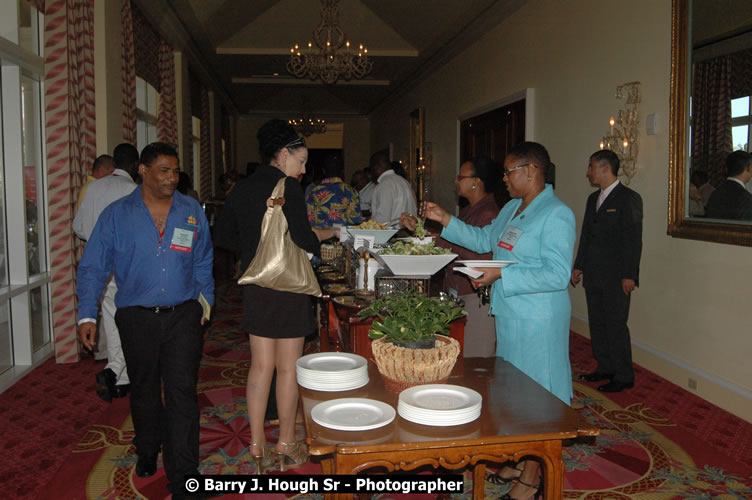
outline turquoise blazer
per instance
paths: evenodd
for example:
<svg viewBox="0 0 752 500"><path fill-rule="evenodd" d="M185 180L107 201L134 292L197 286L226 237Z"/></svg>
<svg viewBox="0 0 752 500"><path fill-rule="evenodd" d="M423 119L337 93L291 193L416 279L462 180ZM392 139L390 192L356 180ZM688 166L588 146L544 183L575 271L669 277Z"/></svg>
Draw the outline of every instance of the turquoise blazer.
<svg viewBox="0 0 752 500"><path fill-rule="evenodd" d="M502 277L491 286L491 311L496 320L497 354L516 366L569 405L572 395L572 382L568 347L571 306L568 291L576 233L575 219L571 209L556 197L551 186L547 185L519 216L514 216L521 204L522 199L514 199L507 203L493 222L482 228L468 225L454 217L440 235L445 239L478 253L493 252L493 259L517 262L502 269Z"/></svg>

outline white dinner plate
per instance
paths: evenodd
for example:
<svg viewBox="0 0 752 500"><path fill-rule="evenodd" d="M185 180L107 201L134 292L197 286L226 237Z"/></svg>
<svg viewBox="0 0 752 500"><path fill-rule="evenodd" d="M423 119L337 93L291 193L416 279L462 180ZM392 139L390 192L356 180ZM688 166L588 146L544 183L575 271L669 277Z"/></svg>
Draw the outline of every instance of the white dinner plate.
<svg viewBox="0 0 752 500"><path fill-rule="evenodd" d="M503 268L509 265L518 263L515 261L489 260L458 260L454 263L458 264L462 264L468 267L481 268Z"/></svg>
<svg viewBox="0 0 752 500"><path fill-rule="evenodd" d="M328 352L324 353L316 353L304 356L300 358L295 362L298 369L320 372L344 372L361 368L367 366L367 360L361 356L349 353L343 353Z"/></svg>
<svg viewBox="0 0 752 500"><path fill-rule="evenodd" d="M349 431L359 431L373 429L384 426L393 421L396 415L395 409L389 405L380 401L362 398L341 398L320 403L311 410L311 418L318 424L331 429Z"/></svg>
<svg viewBox="0 0 752 500"><path fill-rule="evenodd" d="M298 378L298 384L305 388L317 391L326 392L341 392L358 389L368 384L369 380L367 377L357 382L344 384L331 385L327 384L321 384L311 381L302 381Z"/></svg>
<svg viewBox="0 0 752 500"><path fill-rule="evenodd" d="M446 384L428 384L409 388L401 392L399 396L399 400L412 407L440 412L443 411L455 411L473 407L482 401L482 396L477 392L471 389L459 386Z"/></svg>

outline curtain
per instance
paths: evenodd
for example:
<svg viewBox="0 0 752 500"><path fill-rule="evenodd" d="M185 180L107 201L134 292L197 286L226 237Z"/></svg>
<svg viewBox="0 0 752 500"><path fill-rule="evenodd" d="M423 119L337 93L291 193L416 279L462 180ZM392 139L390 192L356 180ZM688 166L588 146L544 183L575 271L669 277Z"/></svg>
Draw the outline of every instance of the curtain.
<svg viewBox="0 0 752 500"><path fill-rule="evenodd" d="M225 141L225 161L226 171L230 171L234 169L232 162L232 145L231 138L232 140L231 127L231 117L224 107L222 107L223 114L222 127L222 136Z"/></svg>
<svg viewBox="0 0 752 500"><path fill-rule="evenodd" d="M727 55L695 64L694 71L692 98L692 170L707 171L710 183L716 186L726 178L725 159L733 149L732 143L730 90L731 74L731 58Z"/></svg>
<svg viewBox="0 0 752 500"><path fill-rule="evenodd" d="M207 89L202 86L200 96L200 118L201 122L200 129L200 169L199 190L201 201L209 200L212 196L212 188L211 183L212 175L211 152L210 113L209 97Z"/></svg>
<svg viewBox="0 0 752 500"><path fill-rule="evenodd" d="M160 93L158 122L157 125L157 134L160 141L177 146L178 142L175 82L175 70L173 50L165 41L160 41L159 52L159 78L160 82L159 89ZM190 145L190 140L186 142Z"/></svg>
<svg viewBox="0 0 752 500"><path fill-rule="evenodd" d="M142 78L160 92L160 49L161 39L148 20L135 5L131 4L135 61L135 69L136 75Z"/></svg>
<svg viewBox="0 0 752 500"><path fill-rule="evenodd" d="M136 80L134 34L133 19L131 5L131 0L122 0L121 9L121 18L122 46L121 50L122 58L121 69L122 73L123 89L122 103L123 107L123 140L136 146L137 142L136 90Z"/></svg>
<svg viewBox="0 0 752 500"><path fill-rule="evenodd" d="M83 246L73 234L72 221L75 204L73 195L80 187L88 169L95 159L96 143L94 97L93 6L91 0L46 0L44 26L45 52L45 127L49 208L50 288L52 300L52 325L55 342L55 356L59 363L79 361L79 347L76 332L75 273L77 256Z"/></svg>

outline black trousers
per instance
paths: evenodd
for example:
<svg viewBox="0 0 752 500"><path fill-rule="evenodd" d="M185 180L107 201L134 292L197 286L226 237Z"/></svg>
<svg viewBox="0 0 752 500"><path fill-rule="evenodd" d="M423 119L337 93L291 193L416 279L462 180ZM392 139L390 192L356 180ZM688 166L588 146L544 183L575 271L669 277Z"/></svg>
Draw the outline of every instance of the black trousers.
<svg viewBox="0 0 752 500"><path fill-rule="evenodd" d="M199 411L197 399L197 383L202 344L202 328L200 324L202 309L198 301L193 300L176 307L173 311L157 313L137 306L117 309L115 317L129 374L131 389L130 404L135 433L134 441L138 454L158 454L163 445L163 461L170 488L175 493L183 493L183 475L198 473L199 426ZM162 399L162 383L164 387L164 405Z"/></svg>
<svg viewBox="0 0 752 500"><path fill-rule="evenodd" d="M588 316L592 348L593 354L598 364L597 371L603 373L614 374L614 380L619 382L630 383L634 382L634 374L632 363L631 342L629 329L627 325L631 295L624 295L619 282L619 286L596 288L590 287L585 290L588 309Z"/></svg>

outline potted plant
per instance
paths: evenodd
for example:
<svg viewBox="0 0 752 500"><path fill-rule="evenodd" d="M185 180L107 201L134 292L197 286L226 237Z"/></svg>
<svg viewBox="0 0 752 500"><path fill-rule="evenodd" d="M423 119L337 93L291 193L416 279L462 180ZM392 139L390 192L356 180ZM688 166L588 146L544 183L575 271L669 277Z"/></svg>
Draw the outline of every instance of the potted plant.
<svg viewBox="0 0 752 500"><path fill-rule="evenodd" d="M452 301L444 301L435 297L424 297L414 291L410 290L398 295L381 297L375 301L368 307L359 312L360 318L376 317L369 332L369 338L374 339L385 338L387 342L391 342L398 346L425 349L434 347L437 334L448 335L450 323L467 314L461 307Z"/></svg>
<svg viewBox="0 0 752 500"><path fill-rule="evenodd" d="M368 335L373 341L371 346L375 362L388 390L396 392L415 385L446 382L460 352L458 341L448 336L450 323L466 315L465 311L454 302L443 301L435 297L424 297L413 291L408 291L398 295L379 298L368 307L359 312L360 318L375 317Z"/></svg>

